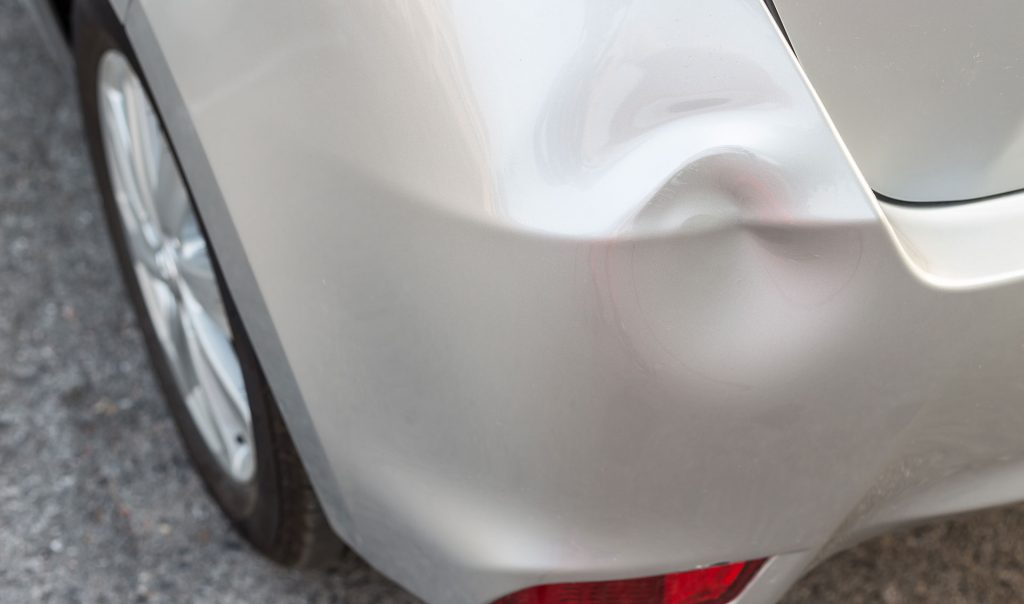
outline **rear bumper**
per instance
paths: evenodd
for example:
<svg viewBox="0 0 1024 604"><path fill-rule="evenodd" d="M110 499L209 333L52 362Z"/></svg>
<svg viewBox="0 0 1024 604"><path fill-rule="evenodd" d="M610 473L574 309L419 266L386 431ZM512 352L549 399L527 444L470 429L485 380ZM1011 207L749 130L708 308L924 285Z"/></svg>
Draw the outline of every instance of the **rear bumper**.
<svg viewBox="0 0 1024 604"><path fill-rule="evenodd" d="M476 10L473 3L454 3L396 16L375 4L255 2L137 1L128 12L128 26L255 346L332 524L365 558L418 595L435 602L483 602L534 584L657 575L727 561L773 557L740 602L771 602L819 555L884 525L955 510L921 506L937 488L956 492L984 466L1015 472L1024 456L1019 369L1024 358L1024 321L1015 320L1024 285L1015 270L940 267L914 216L880 205L868 190L760 0L725 0L703 4L645 0L626 13L518 0ZM1021 497L1012 485L944 498L962 509ZM565 31L585 32L578 45L566 43ZM537 32L537 13L558 25Z"/></svg>
<svg viewBox="0 0 1024 604"><path fill-rule="evenodd" d="M818 557L873 532L917 519L1024 498L1021 482L1005 480L1023 467L1020 366L1024 365L1024 325L1015 312L1024 290L1018 278L973 285L931 283L902 254L883 213L852 219L723 220L679 234L600 241L561 240L463 225L444 227L447 244L439 254L415 242L423 266L440 268L412 284L421 294L413 315L388 329L402 336L385 345L377 333L365 346L386 346L393 373L387 396L316 426L329 447L351 534L380 566L413 564L410 574L438 572L475 593L498 595L534 583L646 576L721 562L780 555L754 583L744 601L767 601ZM976 484L982 470L992 475L985 485Z"/></svg>

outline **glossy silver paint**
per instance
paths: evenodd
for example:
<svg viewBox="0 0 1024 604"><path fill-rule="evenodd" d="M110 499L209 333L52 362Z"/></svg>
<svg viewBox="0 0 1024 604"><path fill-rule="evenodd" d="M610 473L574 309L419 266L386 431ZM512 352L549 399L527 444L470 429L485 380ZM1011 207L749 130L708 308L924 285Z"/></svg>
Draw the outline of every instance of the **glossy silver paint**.
<svg viewBox="0 0 1024 604"><path fill-rule="evenodd" d="M1024 34L1024 4L1018 0L775 0L776 6L802 64L871 186L881 194L907 201L938 201L974 199L1024 188Z"/></svg>
<svg viewBox="0 0 1024 604"><path fill-rule="evenodd" d="M739 602L772 602L818 557L881 529L928 517L1022 498L1024 322L1017 320L1024 258L949 264L960 236L947 222L973 219L981 239L997 222L997 202L909 211L877 203L760 0L593 2L426 0L280 3L272 0L135 0L126 21L247 326L332 524L368 561L431 602L483 602L531 584L651 575L724 561L776 556Z"/></svg>
<svg viewBox="0 0 1024 604"><path fill-rule="evenodd" d="M250 412L240 362L232 343L232 331L210 256L209 245L193 209L190 197L154 110L141 83L126 57L118 51L108 51L101 59L97 94L104 145L115 199L140 292L181 397L207 447L228 476L242 483L251 479L255 471L254 442Z"/></svg>

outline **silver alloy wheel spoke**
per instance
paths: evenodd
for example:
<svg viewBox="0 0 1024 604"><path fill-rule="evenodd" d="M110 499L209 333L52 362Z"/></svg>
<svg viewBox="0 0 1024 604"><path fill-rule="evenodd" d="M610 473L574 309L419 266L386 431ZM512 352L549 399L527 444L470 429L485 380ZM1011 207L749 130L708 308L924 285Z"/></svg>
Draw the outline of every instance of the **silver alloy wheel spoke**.
<svg viewBox="0 0 1024 604"><path fill-rule="evenodd" d="M185 220L181 233L178 268L183 286L187 286L191 294L203 309L220 327L223 332L229 333L230 329L221 298L213 267L208 253L206 241L193 217Z"/></svg>
<svg viewBox="0 0 1024 604"><path fill-rule="evenodd" d="M149 319L170 366L173 379L206 446L229 476L241 482L249 480L256 470L251 416L240 363L233 345L233 337L206 240L184 182L144 88L123 54L109 50L100 61L98 95L101 124L115 202L124 228L125 240Z"/></svg>

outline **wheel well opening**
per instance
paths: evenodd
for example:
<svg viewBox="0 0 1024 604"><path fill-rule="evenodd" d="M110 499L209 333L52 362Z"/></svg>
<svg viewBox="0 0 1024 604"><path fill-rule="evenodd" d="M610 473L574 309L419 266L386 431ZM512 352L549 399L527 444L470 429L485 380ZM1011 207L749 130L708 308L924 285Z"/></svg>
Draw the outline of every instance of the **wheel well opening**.
<svg viewBox="0 0 1024 604"><path fill-rule="evenodd" d="M70 39L70 23L72 0L49 0L50 5L59 23L61 30L66 38Z"/></svg>

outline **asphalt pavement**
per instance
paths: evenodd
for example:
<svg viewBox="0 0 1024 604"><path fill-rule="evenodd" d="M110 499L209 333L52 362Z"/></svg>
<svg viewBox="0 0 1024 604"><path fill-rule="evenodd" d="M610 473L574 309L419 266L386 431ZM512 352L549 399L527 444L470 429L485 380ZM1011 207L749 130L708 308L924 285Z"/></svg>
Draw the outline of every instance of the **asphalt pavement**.
<svg viewBox="0 0 1024 604"><path fill-rule="evenodd" d="M231 530L192 471L149 369L139 332L116 271L83 141L77 103L69 78L50 59L17 0L0 0L0 604L30 602L305 602L392 603L416 601L353 555L348 556L331 569L317 572L285 570L260 558ZM980 513L877 539L823 563L790 592L785 604L835 603L999 603L1024 601L1024 506Z"/></svg>

